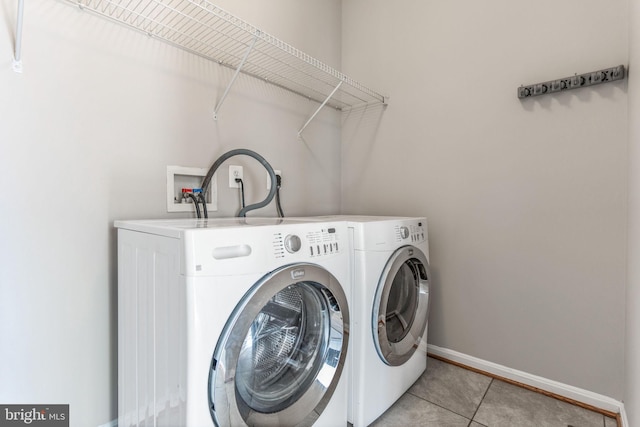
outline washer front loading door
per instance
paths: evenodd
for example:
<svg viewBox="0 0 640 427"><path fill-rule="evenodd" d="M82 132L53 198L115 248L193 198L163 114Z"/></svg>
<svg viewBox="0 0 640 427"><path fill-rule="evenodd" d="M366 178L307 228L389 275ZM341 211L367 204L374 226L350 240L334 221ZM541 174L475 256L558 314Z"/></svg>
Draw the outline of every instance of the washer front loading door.
<svg viewBox="0 0 640 427"><path fill-rule="evenodd" d="M372 316L373 337L378 354L385 363L392 366L399 366L406 362L415 352L425 332L428 319L429 307L429 272L427 259L421 250L413 246L405 246L397 250L388 261L382 274L376 292Z"/></svg>
<svg viewBox="0 0 640 427"><path fill-rule="evenodd" d="M308 426L314 423L327 405L336 387L344 366L348 341L349 314L346 297L341 285L333 275L319 266L310 264L298 264L278 269L261 279L242 299L227 322L214 352L209 380L209 402L211 415L216 425L221 427L242 425L255 426Z"/></svg>

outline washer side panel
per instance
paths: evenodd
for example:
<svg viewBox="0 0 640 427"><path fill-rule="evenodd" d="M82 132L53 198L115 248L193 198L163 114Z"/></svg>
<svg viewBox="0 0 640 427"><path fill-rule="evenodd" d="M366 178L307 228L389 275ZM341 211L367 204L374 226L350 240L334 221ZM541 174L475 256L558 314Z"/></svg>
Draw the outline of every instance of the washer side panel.
<svg viewBox="0 0 640 427"><path fill-rule="evenodd" d="M146 425L168 426L184 424L186 396L186 376L183 369L186 349L184 335L177 332L185 327L184 304L184 294L179 273L180 257L180 245L177 239L118 229L118 404L118 425L123 427Z"/></svg>

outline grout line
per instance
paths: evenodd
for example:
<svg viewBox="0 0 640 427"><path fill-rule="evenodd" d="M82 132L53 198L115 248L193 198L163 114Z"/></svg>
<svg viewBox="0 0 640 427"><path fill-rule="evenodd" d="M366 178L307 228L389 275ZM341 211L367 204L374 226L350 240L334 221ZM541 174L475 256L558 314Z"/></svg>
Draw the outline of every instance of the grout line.
<svg viewBox="0 0 640 427"><path fill-rule="evenodd" d="M610 418L617 419L618 427L622 426L620 414L609 411L557 394L507 378L485 371L453 361L432 353L428 353L428 356L441 361L447 363L460 367L467 370L481 374L528 390L539 393L552 398L598 413Z"/></svg>
<svg viewBox="0 0 640 427"><path fill-rule="evenodd" d="M471 427L471 424L474 423L475 423L480 426L485 427L489 427L484 424L480 423L479 422L474 420L470 420L470 421L467 427Z"/></svg>
<svg viewBox="0 0 640 427"><path fill-rule="evenodd" d="M466 416L458 413L452 410L451 409L436 403L417 395L407 390L406 394L409 394L426 402L430 404L445 410L448 412L452 413L470 421L470 422L474 420L470 419Z"/></svg>
<svg viewBox="0 0 640 427"><path fill-rule="evenodd" d="M496 378L492 378L480 401L477 407L472 416L471 420L473 421L476 415L486 396L489 390L495 379Z"/></svg>

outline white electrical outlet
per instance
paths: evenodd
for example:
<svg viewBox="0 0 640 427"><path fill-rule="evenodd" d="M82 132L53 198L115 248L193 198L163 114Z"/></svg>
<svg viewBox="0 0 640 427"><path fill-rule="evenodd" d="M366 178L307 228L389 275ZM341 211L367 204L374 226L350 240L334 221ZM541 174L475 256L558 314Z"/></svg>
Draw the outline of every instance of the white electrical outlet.
<svg viewBox="0 0 640 427"><path fill-rule="evenodd" d="M234 180L239 179L243 179L243 167L241 166L230 165L229 168L229 187L232 188L237 188L241 187L239 183Z"/></svg>
<svg viewBox="0 0 640 427"><path fill-rule="evenodd" d="M266 172L266 186L267 190L270 190L271 188L271 178L268 172ZM282 179L282 172L279 170L274 170L275 174L281 177Z"/></svg>

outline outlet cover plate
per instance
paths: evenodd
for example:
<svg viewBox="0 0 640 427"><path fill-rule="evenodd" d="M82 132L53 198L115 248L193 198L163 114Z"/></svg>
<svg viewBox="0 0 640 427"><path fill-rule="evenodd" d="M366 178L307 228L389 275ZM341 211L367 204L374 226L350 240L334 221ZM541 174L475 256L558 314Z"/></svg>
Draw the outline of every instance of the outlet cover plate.
<svg viewBox="0 0 640 427"><path fill-rule="evenodd" d="M241 166L230 165L229 168L229 188L239 188L240 184L239 183L234 180L238 178L243 180L243 167Z"/></svg>

